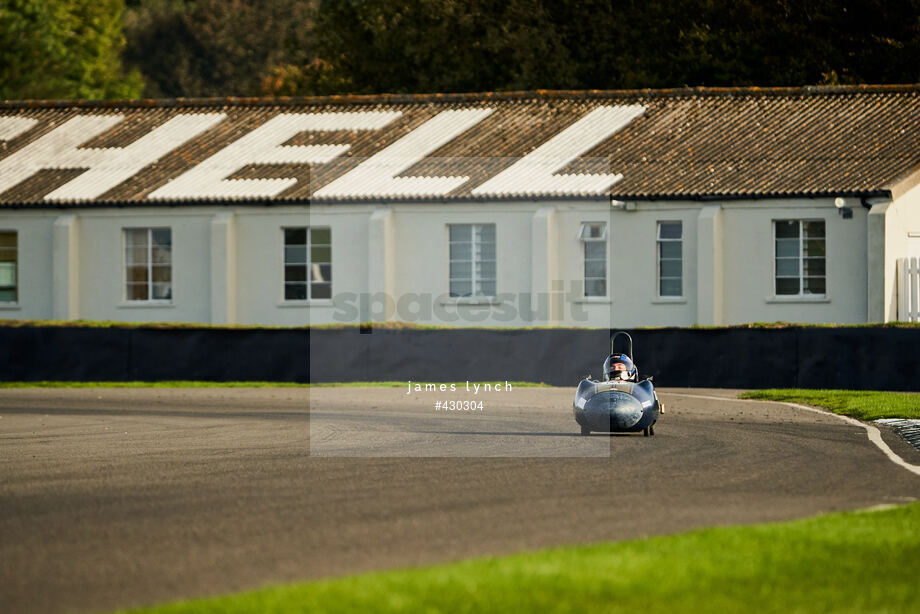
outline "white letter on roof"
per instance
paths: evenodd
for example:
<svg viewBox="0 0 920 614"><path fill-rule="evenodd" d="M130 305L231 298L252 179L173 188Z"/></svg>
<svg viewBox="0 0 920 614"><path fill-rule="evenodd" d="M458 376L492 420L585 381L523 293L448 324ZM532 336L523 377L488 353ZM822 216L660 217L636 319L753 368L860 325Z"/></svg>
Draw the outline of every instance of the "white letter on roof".
<svg viewBox="0 0 920 614"><path fill-rule="evenodd" d="M401 115L401 111L387 112L357 112L278 115L150 194L147 198L160 199L270 198L280 193L298 182L295 178L275 179L225 179L250 164L320 164L328 162L348 150L350 145L324 145L286 146L282 144L299 133L306 131L369 130L382 128Z"/></svg>
<svg viewBox="0 0 920 614"><path fill-rule="evenodd" d="M470 177L395 177L417 162L481 121L491 113L492 109L464 109L443 111L396 142L375 154L344 175L334 180L313 194L317 198L361 198L385 196L430 196L447 194L467 181Z"/></svg>
<svg viewBox="0 0 920 614"><path fill-rule="evenodd" d="M20 134L28 130L39 122L35 119L11 116L4 116L0 118L0 140L8 141L14 138Z"/></svg>
<svg viewBox="0 0 920 614"><path fill-rule="evenodd" d="M585 195L602 194L612 185L622 179L621 174L587 174L555 175L557 171L628 124L646 110L644 106L632 105L628 106L604 106L595 109L505 170L472 190L472 194L478 196L497 196L551 194L570 194Z"/></svg>
<svg viewBox="0 0 920 614"><path fill-rule="evenodd" d="M0 161L0 193L18 184L43 169L76 169L85 168L89 170L45 196L44 200L76 200L96 198L129 178L170 151L209 128L224 118L224 114L178 115L124 148L79 148L81 144L110 129L124 120L124 115L83 115L75 117L6 158Z"/></svg>

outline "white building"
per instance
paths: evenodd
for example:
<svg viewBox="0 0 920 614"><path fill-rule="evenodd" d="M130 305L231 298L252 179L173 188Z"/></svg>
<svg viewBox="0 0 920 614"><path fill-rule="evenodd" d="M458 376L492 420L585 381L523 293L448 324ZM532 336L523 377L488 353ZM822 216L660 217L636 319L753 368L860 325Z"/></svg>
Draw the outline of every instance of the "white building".
<svg viewBox="0 0 920 614"><path fill-rule="evenodd" d="M920 86L858 87L351 97L303 99L142 101L118 103L0 102L0 319L74 319L291 325L391 320L464 326L680 326L772 321L853 323L898 320L897 260L920 252Z"/></svg>

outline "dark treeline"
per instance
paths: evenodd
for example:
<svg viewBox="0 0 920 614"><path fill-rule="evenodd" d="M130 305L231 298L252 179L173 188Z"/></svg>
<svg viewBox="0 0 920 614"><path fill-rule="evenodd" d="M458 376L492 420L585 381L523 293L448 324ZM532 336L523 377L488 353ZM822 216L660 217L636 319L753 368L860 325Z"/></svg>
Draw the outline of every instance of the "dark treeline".
<svg viewBox="0 0 920 614"><path fill-rule="evenodd" d="M852 83L914 83L920 81L920 0L393 0L0 0L0 98L84 98L445 92L536 89L620 89L695 86L760 86Z"/></svg>

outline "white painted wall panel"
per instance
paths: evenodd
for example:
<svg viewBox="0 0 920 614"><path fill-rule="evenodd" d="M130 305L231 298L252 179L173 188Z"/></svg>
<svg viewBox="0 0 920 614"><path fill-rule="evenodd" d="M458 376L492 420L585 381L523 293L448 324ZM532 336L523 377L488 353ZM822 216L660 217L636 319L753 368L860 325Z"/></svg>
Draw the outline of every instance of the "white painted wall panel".
<svg viewBox="0 0 920 614"><path fill-rule="evenodd" d="M866 293L867 282L866 211L855 201L852 219L842 219L831 199L754 201L724 204L723 233L725 244L724 316L727 324L782 321L810 323L852 323L865 322L867 318ZM772 225L776 219L821 219L826 221L827 275L827 300L789 299L774 297Z"/></svg>
<svg viewBox="0 0 920 614"><path fill-rule="evenodd" d="M214 210L207 208L166 212L158 207L127 210L104 209L81 212L79 229L80 237L80 314L82 318L96 320L204 322L210 322L210 222ZM172 301L170 305L161 305L125 300L125 265L122 233L124 228L170 228L172 232Z"/></svg>
<svg viewBox="0 0 920 614"><path fill-rule="evenodd" d="M0 319L51 319L53 315L52 250L53 224L59 213L55 212L18 211L16 212L0 212L0 231L16 231L18 242L18 303L14 305L0 303Z"/></svg>
<svg viewBox="0 0 920 614"><path fill-rule="evenodd" d="M547 323L527 317L531 309L521 301L533 291L533 219L538 210L551 207L556 259L555 273L567 294L562 324L597 327L685 326L697 323L697 221L700 203L642 202L635 211L613 210L603 201L520 202L433 204L390 204L390 253L383 272L391 281L374 287L389 288L393 319L464 326L521 326ZM79 316L99 320L209 322L211 315L211 226L216 213L232 211L235 215L237 321L243 324L294 325L360 321L362 296L370 287L369 221L380 203L361 205L327 205L270 207L106 208L79 210ZM722 203L724 321L729 324L762 321L863 323L867 317L866 212L862 207L853 207L853 219L843 220L829 199ZM773 295L772 222L776 219L824 219L827 225L827 301L776 301ZM61 211L0 211L0 228L19 232L20 305L0 310L0 317L45 318L52 317L52 226ZM449 297L448 224L494 223L496 228L498 304L459 307ZM133 227L172 227L174 297L172 306L133 306L125 303L122 229ZM284 226L327 226L332 229L333 289L335 300L299 302L283 300L283 230ZM608 222L608 300L577 301L583 274L583 251L578 235L582 222ZM680 220L683 228L683 297L678 301L656 299L656 222ZM897 237L920 227L913 205L920 204L920 190L899 198ZM370 305L374 317L384 308L385 300ZM573 318L576 306L587 320Z"/></svg>
<svg viewBox="0 0 920 614"><path fill-rule="evenodd" d="M701 205L694 203L640 203L636 211L616 210L612 214L611 243L611 258L612 318L614 327L649 326L686 326L696 323L696 220ZM657 225L659 221L682 221L683 244L682 248L683 300L658 300L657 295Z"/></svg>
<svg viewBox="0 0 920 614"><path fill-rule="evenodd" d="M373 208L365 206L339 207L307 206L291 206L266 209L237 208L237 268L239 275L237 286L239 322L245 324L264 324L294 326L332 322L333 304L331 300L299 301L285 301L283 291L283 227L319 226L330 227L332 236L332 284L334 293L363 291L367 282L367 223Z"/></svg>

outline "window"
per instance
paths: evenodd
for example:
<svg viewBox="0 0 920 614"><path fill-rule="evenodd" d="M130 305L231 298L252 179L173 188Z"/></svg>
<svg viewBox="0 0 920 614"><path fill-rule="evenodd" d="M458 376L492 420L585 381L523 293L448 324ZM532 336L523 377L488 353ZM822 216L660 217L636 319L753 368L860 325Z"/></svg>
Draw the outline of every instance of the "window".
<svg viewBox="0 0 920 614"><path fill-rule="evenodd" d="M327 227L296 227L284 229L284 299L289 300L329 299L332 295L331 288L332 281L331 262L331 229Z"/></svg>
<svg viewBox="0 0 920 614"><path fill-rule="evenodd" d="M9 302L14 303L18 301L17 266L18 257L17 240L17 233L14 231L0 231L0 303Z"/></svg>
<svg viewBox="0 0 920 614"><path fill-rule="evenodd" d="M579 236L584 246L584 297L605 297L607 293L607 239L607 228L604 222L582 223Z"/></svg>
<svg viewBox="0 0 920 614"><path fill-rule="evenodd" d="M142 228L140 229L124 229L126 280L126 300L131 301L168 301L172 299L171 260L171 228Z"/></svg>
<svg viewBox="0 0 920 614"><path fill-rule="evenodd" d="M775 294L785 296L826 295L826 258L825 221L777 220L774 224L775 264Z"/></svg>
<svg viewBox="0 0 920 614"><path fill-rule="evenodd" d="M495 224L463 224L461 225L449 225L449 293L451 297L494 297L496 293L496 259Z"/></svg>
<svg viewBox="0 0 920 614"><path fill-rule="evenodd" d="M658 274L658 297L683 297L682 276L682 221L673 221L667 222L663 221L658 223L657 242Z"/></svg>

